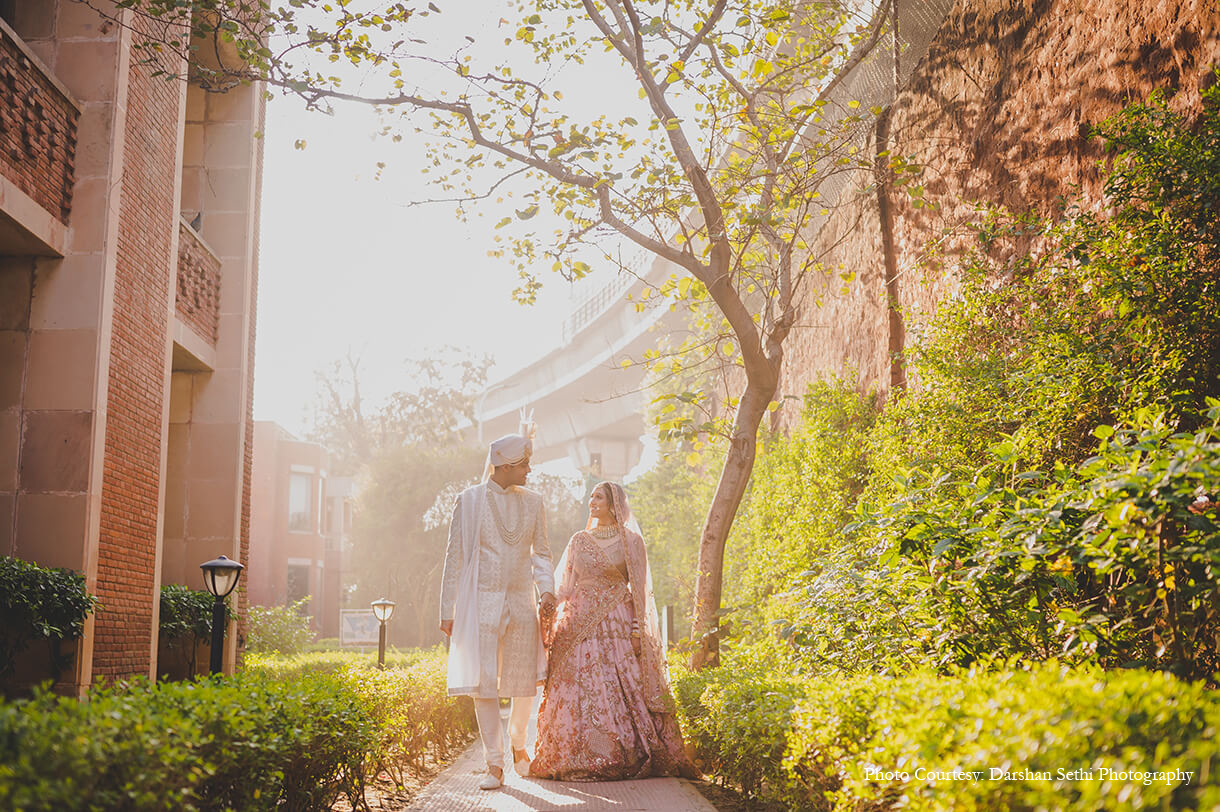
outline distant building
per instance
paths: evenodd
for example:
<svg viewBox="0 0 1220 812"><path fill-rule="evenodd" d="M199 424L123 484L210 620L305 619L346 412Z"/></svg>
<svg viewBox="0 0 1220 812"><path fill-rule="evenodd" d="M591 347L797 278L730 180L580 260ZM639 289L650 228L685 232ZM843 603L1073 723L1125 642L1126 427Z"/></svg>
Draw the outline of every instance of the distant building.
<svg viewBox="0 0 1220 812"><path fill-rule="evenodd" d="M208 93L181 81L155 76L135 46L147 25L128 10L114 9L119 25L76 0L0 1L0 554L82 571L102 606L90 620L60 690L81 692L96 678L157 674L159 589L168 582L203 588L199 565L221 554L246 562L252 442L251 404L258 227L264 98L258 85ZM229 634L225 662L234 667L237 635Z"/></svg>
<svg viewBox="0 0 1220 812"><path fill-rule="evenodd" d="M273 421L255 421L248 597L251 605L267 606L287 605L308 597L306 609L320 638L339 637L339 612L342 607L344 551L352 522L354 483L350 478L328 476L328 451L318 444L299 440Z"/></svg>

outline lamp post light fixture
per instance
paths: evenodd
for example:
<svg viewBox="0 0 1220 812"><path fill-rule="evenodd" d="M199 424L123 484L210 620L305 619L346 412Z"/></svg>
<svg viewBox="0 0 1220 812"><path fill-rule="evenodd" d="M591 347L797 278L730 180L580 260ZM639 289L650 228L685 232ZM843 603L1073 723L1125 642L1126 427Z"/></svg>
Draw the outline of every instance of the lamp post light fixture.
<svg viewBox="0 0 1220 812"><path fill-rule="evenodd" d="M372 606L375 616L379 622L379 651L378 660L379 668L384 669L385 665L385 657L387 625L393 614L396 603L384 598L372 602Z"/></svg>
<svg viewBox="0 0 1220 812"><path fill-rule="evenodd" d="M210 661L210 674L222 673L223 644L226 621L226 608L224 600L234 589L239 581L241 572L245 568L240 563L230 560L224 555L201 565L205 586L215 598L213 609Z"/></svg>

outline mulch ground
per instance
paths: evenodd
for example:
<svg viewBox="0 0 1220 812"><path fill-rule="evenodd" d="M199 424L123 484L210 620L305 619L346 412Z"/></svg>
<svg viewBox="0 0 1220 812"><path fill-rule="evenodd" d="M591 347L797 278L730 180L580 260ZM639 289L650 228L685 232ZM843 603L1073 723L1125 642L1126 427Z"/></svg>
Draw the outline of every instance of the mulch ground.
<svg viewBox="0 0 1220 812"><path fill-rule="evenodd" d="M783 812L783 807L750 799L731 789L706 780L690 782L696 787L706 800L714 806L718 812Z"/></svg>
<svg viewBox="0 0 1220 812"><path fill-rule="evenodd" d="M405 781L398 785L386 772L367 780L365 791L365 801L371 812L398 812L405 810L414 797L438 775L462 754L470 742L467 743L455 748L449 756L439 759L429 755L425 759L421 769L408 771L403 777ZM352 805L345 796L332 806L332 812L355 812ZM471 736L470 741L475 739Z"/></svg>

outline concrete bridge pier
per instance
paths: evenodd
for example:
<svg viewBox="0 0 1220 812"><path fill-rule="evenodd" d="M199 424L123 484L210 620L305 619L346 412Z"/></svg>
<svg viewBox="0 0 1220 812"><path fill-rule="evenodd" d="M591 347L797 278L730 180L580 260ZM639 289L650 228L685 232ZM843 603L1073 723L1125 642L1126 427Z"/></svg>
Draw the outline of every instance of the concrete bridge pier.
<svg viewBox="0 0 1220 812"><path fill-rule="evenodd" d="M626 475L630 471L639 463L643 450L643 445L639 435L632 437L598 435L579 437L568 443L567 450L569 459L579 470L586 472L596 480L609 480L622 482Z"/></svg>

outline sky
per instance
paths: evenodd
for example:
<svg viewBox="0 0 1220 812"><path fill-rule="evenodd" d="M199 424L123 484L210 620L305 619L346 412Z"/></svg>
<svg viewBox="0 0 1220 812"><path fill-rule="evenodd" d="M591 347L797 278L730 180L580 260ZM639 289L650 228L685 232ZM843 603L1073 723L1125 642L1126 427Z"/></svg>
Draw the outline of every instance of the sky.
<svg viewBox="0 0 1220 812"><path fill-rule="evenodd" d="M301 100L277 96L268 102L264 150L254 410L256 419L275 421L299 437L308 433L317 388L316 371L349 354L360 359L363 392L374 402L408 385L408 359L423 358L436 347L455 346L494 357L491 380L503 377L556 347L574 294L568 282L551 273L536 305L522 307L510 298L518 277L507 261L488 258L496 217L491 213L463 224L455 215L453 204L408 205L435 193L426 186L420 173L424 151L423 137L408 137L398 144L372 137L380 124L371 110L355 105L339 106L333 116L305 110ZM468 0L460 17L449 17L483 40L503 41L498 24L504 5L493 0ZM387 165L377 180L378 161Z"/></svg>
<svg viewBox="0 0 1220 812"><path fill-rule="evenodd" d="M375 402L409 385L409 362L446 345L493 357L492 384L547 353L561 342L563 322L578 301L614 278L606 267L575 287L548 268L539 273L545 284L535 304L523 307L511 299L519 277L507 260L489 258L497 221L520 203L477 208L483 215L461 222L452 203L410 204L443 195L424 176L426 136L406 132L400 144L374 136L382 124L370 108L351 104L336 106L333 116L306 110L300 99L278 96L269 101L265 131L254 406L256 420L273 420L300 437L309 433L318 387L315 373L349 354L359 359L362 393ZM551 89L563 90L565 108L584 118L616 113L647 117L631 76L623 76L617 60L594 53L584 65L512 63L515 75L543 71ZM507 0L465 0L439 4L445 11L422 20L411 33L463 46L474 37L472 69L489 70L518 51L504 47L520 14ZM437 68L424 69L423 79L436 78Z"/></svg>

